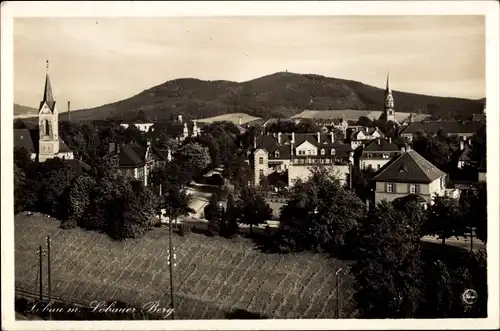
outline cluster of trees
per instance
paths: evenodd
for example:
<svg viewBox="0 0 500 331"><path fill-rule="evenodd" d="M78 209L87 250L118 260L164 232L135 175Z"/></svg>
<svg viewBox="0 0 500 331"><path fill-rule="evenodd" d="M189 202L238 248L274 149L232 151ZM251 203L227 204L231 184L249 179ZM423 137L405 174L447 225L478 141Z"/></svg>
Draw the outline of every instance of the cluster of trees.
<svg viewBox="0 0 500 331"><path fill-rule="evenodd" d="M237 193L235 197L232 193L228 194L225 207L220 197L214 194L204 210L205 219L209 220L209 232L212 234L220 234L221 236L230 237L235 236L238 232L239 224L245 224L250 226L250 236L253 232L253 227L264 223L272 217L272 209L266 201L264 197L256 191L254 187L245 187Z"/></svg>
<svg viewBox="0 0 500 331"><path fill-rule="evenodd" d="M291 190L288 203L282 207L279 230L266 243L268 250L284 253L306 250L323 251L355 260L350 272L355 276L356 302L360 315L367 318L436 317L463 316L464 309L460 301L460 295L467 287L481 290L482 301L475 308L475 314L485 314L486 291L484 283L486 278L485 257L482 253L463 253L459 264L455 258L448 256L450 246L442 245L429 248L426 242L420 239L425 235L439 236L444 244L446 239L452 237L467 236L468 228L474 227L478 238L486 243L486 188L482 187L463 196L460 200L449 197L436 197L433 205L424 205L411 195L391 202L383 202L368 210L363 202L354 191L344 188L335 177L318 168L309 180L300 182ZM253 204L248 204L255 214L258 207ZM449 302L448 306L442 308L440 302Z"/></svg>
<svg viewBox="0 0 500 331"><path fill-rule="evenodd" d="M194 178L200 175L211 165L230 164L234 157L237 130L234 125L226 123L218 123L207 126L205 133L199 138L185 140L182 144L172 145L174 154L174 162L168 162L161 168L154 169L149 177L150 185L146 187L134 179L122 175L118 168L102 159L109 149L109 142L126 143L133 141L145 147L147 140L145 134L132 125L126 129L110 123L95 126L89 122L80 123L62 122L60 130L62 136L75 154L75 158L80 159L89 165L91 169L76 170L66 162L56 158L40 163L31 161L29 154L24 148L15 148L14 153L15 166L14 175L15 211L19 212L24 210L39 211L62 220L62 227L69 228L77 226L107 233L115 239L136 238L142 235L157 223L157 217L161 210L165 210L168 217L175 217L189 213L189 198L184 188ZM160 185L162 194L159 199Z"/></svg>

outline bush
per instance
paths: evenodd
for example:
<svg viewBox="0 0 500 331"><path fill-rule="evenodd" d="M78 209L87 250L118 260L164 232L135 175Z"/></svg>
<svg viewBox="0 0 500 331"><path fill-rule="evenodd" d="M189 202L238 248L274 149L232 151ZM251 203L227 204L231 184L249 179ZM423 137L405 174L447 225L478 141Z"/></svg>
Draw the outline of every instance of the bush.
<svg viewBox="0 0 500 331"><path fill-rule="evenodd" d="M77 221L73 218L68 218L70 219L63 220L61 223L60 227L63 229L72 229L78 226Z"/></svg>

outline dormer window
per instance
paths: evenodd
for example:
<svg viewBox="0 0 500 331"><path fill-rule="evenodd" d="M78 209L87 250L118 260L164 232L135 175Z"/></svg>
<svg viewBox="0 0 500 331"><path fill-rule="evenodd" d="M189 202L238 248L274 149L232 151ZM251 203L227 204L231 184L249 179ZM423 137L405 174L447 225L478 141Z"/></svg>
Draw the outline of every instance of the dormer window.
<svg viewBox="0 0 500 331"><path fill-rule="evenodd" d="M372 158L372 154L368 153L367 156L368 159L371 159Z"/></svg>
<svg viewBox="0 0 500 331"><path fill-rule="evenodd" d="M383 159L388 159L389 158L389 154L387 153L383 153L382 155Z"/></svg>
<svg viewBox="0 0 500 331"><path fill-rule="evenodd" d="M335 149L332 148L331 151L331 155L335 155L336 152Z"/></svg>
<svg viewBox="0 0 500 331"><path fill-rule="evenodd" d="M321 149L321 155L325 155L326 154L324 149Z"/></svg>
<svg viewBox="0 0 500 331"><path fill-rule="evenodd" d="M275 158L279 158L280 154L279 151L275 151Z"/></svg>

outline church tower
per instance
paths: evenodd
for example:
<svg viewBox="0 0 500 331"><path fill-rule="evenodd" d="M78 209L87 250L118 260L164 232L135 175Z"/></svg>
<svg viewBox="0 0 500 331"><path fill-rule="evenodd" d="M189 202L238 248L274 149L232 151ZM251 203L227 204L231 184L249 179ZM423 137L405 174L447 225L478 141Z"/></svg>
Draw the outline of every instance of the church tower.
<svg viewBox="0 0 500 331"><path fill-rule="evenodd" d="M46 65L46 71L45 86L43 96L43 100L41 101L38 113L39 121L39 162L43 162L56 156L59 152L58 118L58 111L56 107L56 103L54 100L49 74L49 63L47 60Z"/></svg>
<svg viewBox="0 0 500 331"><path fill-rule="evenodd" d="M386 88L385 92L385 96L384 115L385 119L388 123L390 121L395 122L394 100L392 94L392 93L389 82L389 74L387 74Z"/></svg>

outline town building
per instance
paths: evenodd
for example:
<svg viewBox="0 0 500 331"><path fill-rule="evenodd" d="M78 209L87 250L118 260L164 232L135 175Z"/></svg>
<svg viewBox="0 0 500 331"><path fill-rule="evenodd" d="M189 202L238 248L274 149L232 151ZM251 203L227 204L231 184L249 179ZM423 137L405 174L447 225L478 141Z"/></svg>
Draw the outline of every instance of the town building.
<svg viewBox="0 0 500 331"><path fill-rule="evenodd" d="M372 141L366 145L363 149L359 158L359 168L364 170L370 168L374 170L379 170L386 164L392 160L393 158L402 153L401 149L397 145L391 142L391 138L385 139L379 138Z"/></svg>
<svg viewBox="0 0 500 331"><path fill-rule="evenodd" d="M45 83L42 100L38 109L38 141L35 143L33 136L29 130L25 129L14 129L14 147L25 147L30 154L30 159L42 162L52 158L59 158L68 160L74 158L73 153L65 143L59 136L59 114L53 94L49 72L49 64L47 60Z"/></svg>
<svg viewBox="0 0 500 331"><path fill-rule="evenodd" d="M325 167L332 172L338 175L341 182L345 183L350 173L351 166L353 162L353 154L350 145L336 142L334 136L334 132L326 134L317 132L319 133L299 134L294 133L288 134L280 133L274 134L260 135L254 139L253 145L249 146L245 151L246 158L252 169L254 174L253 182L257 186L263 178L274 172L288 172L288 185L292 187L299 178L303 180L307 179L314 167Z"/></svg>
<svg viewBox="0 0 500 331"><path fill-rule="evenodd" d="M148 185L148 179L151 172L154 168L164 165L172 160L172 153L170 149L160 149L148 141L146 148L134 142L127 144L110 143L108 154L104 156L104 159L113 162L119 169L123 175L134 178L142 183L146 186Z"/></svg>
<svg viewBox="0 0 500 331"><path fill-rule="evenodd" d="M415 151L408 148L405 152L395 157L377 172L372 179L375 185L374 202L376 204L383 200L392 201L395 199L411 195L417 195L423 198L426 202L431 202L434 195L442 196L448 193L446 188L447 182L447 175Z"/></svg>
<svg viewBox="0 0 500 331"><path fill-rule="evenodd" d="M431 135L437 135L440 131L449 136L456 136L463 139L469 138L482 129L486 125L485 122L479 121L424 121L420 122L414 122L409 125L400 132L400 136L409 140L410 141L419 133L427 133Z"/></svg>
<svg viewBox="0 0 500 331"><path fill-rule="evenodd" d="M377 127L361 127L358 129L352 131L349 138L351 147L353 150L372 140L373 140L385 137L384 133Z"/></svg>

